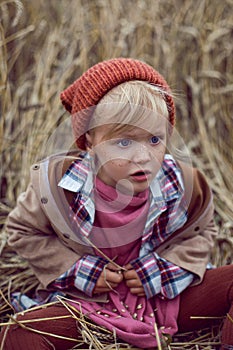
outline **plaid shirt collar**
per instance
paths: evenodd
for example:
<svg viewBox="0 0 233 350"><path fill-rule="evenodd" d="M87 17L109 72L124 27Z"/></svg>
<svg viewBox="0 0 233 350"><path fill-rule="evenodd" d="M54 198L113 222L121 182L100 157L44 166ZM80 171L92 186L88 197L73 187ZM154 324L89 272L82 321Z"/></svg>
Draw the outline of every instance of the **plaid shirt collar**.
<svg viewBox="0 0 233 350"><path fill-rule="evenodd" d="M152 197L157 204L162 207L167 201L176 198L180 197L184 191L183 183L180 171L176 166L173 157L170 155L166 154L164 160L160 169L156 176L153 180L150 186L151 193ZM81 153L78 159L72 163L60 181L58 185L63 188L72 192L76 193L78 192L82 195L87 196L87 197L91 195L93 188L93 173L91 167L91 159L88 153ZM168 168L170 168L172 167L175 172L177 179L176 185L170 180L168 182Z"/></svg>
<svg viewBox="0 0 233 350"><path fill-rule="evenodd" d="M153 212L153 218L166 210L168 202L176 199L176 202L179 203L184 192L184 188L180 170L177 166L172 156L167 154L164 159L162 166L150 185L151 195L151 199L150 212ZM72 163L60 181L58 185L65 189L81 195L83 205L84 205L90 216L90 223L93 224L94 220L95 206L93 200L93 174L91 166L91 159L88 153L82 152L77 160ZM147 221L148 226L146 230L147 231L151 230L149 228L151 220Z"/></svg>
<svg viewBox="0 0 233 350"><path fill-rule="evenodd" d="M88 153L81 153L76 161L73 162L64 175L60 181L58 185L63 188L70 191L75 193L80 192L82 195L83 193L87 196L91 194L93 187L93 173L91 167L91 159Z"/></svg>

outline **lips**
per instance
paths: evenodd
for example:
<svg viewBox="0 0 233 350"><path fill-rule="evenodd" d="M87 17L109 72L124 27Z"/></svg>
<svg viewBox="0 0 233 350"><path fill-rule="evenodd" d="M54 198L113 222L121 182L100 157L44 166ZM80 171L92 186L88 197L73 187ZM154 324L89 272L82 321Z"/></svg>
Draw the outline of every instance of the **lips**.
<svg viewBox="0 0 233 350"><path fill-rule="evenodd" d="M151 173L150 171L140 171L142 170L138 171L130 175L130 176L134 181L139 182L148 181L148 179Z"/></svg>

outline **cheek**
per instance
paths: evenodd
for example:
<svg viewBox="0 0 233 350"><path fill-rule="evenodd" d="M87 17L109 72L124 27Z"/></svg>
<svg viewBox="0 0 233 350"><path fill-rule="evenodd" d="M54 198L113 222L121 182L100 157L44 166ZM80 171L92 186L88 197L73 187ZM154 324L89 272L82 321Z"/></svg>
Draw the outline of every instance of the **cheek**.
<svg viewBox="0 0 233 350"><path fill-rule="evenodd" d="M119 158L119 153L115 154L114 152L103 150L102 150L96 154L98 160L100 165L114 168L120 168L126 166L129 162L128 158L124 159Z"/></svg>
<svg viewBox="0 0 233 350"><path fill-rule="evenodd" d="M166 147L163 145L161 145L161 146L154 150L154 156L159 160L163 159L166 151Z"/></svg>
<svg viewBox="0 0 233 350"><path fill-rule="evenodd" d="M159 151L158 154L158 158L160 162L162 162L164 158L165 154L165 149L163 149Z"/></svg>
<svg viewBox="0 0 233 350"><path fill-rule="evenodd" d="M153 152L153 159L154 165L156 169L160 168L164 159L165 153L165 149L159 149L161 150L157 150Z"/></svg>
<svg viewBox="0 0 233 350"><path fill-rule="evenodd" d="M129 162L128 160L121 159L117 159L119 160L112 161L113 166L117 168L121 168L127 166Z"/></svg>
<svg viewBox="0 0 233 350"><path fill-rule="evenodd" d="M117 172L121 171L121 169L124 169L127 165L129 162L129 161L121 159L116 159L114 160L110 160L106 163L106 167L108 167L108 168L116 171Z"/></svg>
<svg viewBox="0 0 233 350"><path fill-rule="evenodd" d="M95 152L95 157L98 161L98 165L101 166L105 165L109 160L110 156L107 151L106 153L104 150L98 150L98 152Z"/></svg>

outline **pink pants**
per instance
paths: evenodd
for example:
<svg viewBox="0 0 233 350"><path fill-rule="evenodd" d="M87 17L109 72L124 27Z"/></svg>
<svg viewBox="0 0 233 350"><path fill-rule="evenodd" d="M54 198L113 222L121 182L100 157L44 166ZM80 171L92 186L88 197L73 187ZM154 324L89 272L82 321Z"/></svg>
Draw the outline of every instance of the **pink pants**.
<svg viewBox="0 0 233 350"><path fill-rule="evenodd" d="M181 298L180 310L178 318L179 333L209 327L214 323L213 319L191 319L190 316L200 316L225 317L223 325L221 337L222 345L221 349L233 349L233 265L230 265L207 271L203 281L200 285L189 288L182 293ZM72 348L76 343L69 340L55 338L49 335L43 335L28 331L16 325L12 325L7 331L4 339L4 335L6 328L2 330L0 338L1 343L4 340L4 350L50 350L52 349L63 350ZM55 333L67 337L77 339L78 335L77 325L75 319L69 318L45 321L36 323L31 323L30 326L38 330L49 333ZM56 306L53 306L26 314L17 318L21 320L29 318L33 319L66 315L71 315L64 307Z"/></svg>

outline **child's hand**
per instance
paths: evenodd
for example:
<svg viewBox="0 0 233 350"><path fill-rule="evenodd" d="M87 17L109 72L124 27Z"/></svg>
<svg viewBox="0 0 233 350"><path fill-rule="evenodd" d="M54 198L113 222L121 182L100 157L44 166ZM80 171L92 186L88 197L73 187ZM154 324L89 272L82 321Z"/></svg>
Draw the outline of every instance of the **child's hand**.
<svg viewBox="0 0 233 350"><path fill-rule="evenodd" d="M133 269L132 265L128 264L124 267L128 270L123 272L123 275L126 282L126 284L129 288L131 293L140 296L145 296L145 292L143 286L139 277L135 270Z"/></svg>
<svg viewBox="0 0 233 350"><path fill-rule="evenodd" d="M101 273L96 283L93 293L94 294L106 292L108 292L115 288L123 279L123 275L122 275L121 271L117 270L117 269L114 265L110 264L108 264L104 270Z"/></svg>

